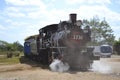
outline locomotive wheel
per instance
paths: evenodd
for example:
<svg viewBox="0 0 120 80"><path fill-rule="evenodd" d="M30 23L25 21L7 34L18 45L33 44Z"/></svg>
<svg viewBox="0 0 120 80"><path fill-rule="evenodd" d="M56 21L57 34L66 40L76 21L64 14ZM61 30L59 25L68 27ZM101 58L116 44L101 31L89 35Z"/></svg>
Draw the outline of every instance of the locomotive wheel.
<svg viewBox="0 0 120 80"><path fill-rule="evenodd" d="M42 61L42 63L46 65L48 64L48 53L46 49L42 51L42 57L41 55Z"/></svg>

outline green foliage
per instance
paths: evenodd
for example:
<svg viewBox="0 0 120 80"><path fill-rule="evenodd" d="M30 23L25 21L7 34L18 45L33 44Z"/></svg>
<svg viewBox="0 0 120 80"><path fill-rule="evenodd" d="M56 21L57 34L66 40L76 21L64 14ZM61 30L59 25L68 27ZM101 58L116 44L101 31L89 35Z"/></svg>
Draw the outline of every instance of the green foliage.
<svg viewBox="0 0 120 80"><path fill-rule="evenodd" d="M119 55L120 55L120 40L116 41L114 43L114 52Z"/></svg>
<svg viewBox="0 0 120 80"><path fill-rule="evenodd" d="M18 42L14 42L12 46L15 52L16 51L21 51L19 52L23 51L23 46L17 41Z"/></svg>
<svg viewBox="0 0 120 80"><path fill-rule="evenodd" d="M8 43L4 41L1 41L0 39L0 51L5 51L6 50L6 46Z"/></svg>
<svg viewBox="0 0 120 80"><path fill-rule="evenodd" d="M8 43L4 41L0 41L0 51L21 51L19 52L23 51L23 46L17 41L13 43Z"/></svg>
<svg viewBox="0 0 120 80"><path fill-rule="evenodd" d="M23 46L17 41L13 43L8 43L4 41L1 41L0 39L0 54L5 54L5 55L10 52L14 53L14 54L18 55L18 53L23 52Z"/></svg>
<svg viewBox="0 0 120 80"><path fill-rule="evenodd" d="M97 45L105 43L107 43L112 45L114 41L115 36L113 35L113 31L110 26L105 19L101 21L99 19L96 15L95 17L92 17L94 18L89 21L87 20L83 20L83 24L84 26L89 25L90 26L92 31L91 32L92 44Z"/></svg>
<svg viewBox="0 0 120 80"><path fill-rule="evenodd" d="M23 56L23 52L17 51L0 51L0 55L2 55L9 56L7 55L12 54L13 57L16 57Z"/></svg>

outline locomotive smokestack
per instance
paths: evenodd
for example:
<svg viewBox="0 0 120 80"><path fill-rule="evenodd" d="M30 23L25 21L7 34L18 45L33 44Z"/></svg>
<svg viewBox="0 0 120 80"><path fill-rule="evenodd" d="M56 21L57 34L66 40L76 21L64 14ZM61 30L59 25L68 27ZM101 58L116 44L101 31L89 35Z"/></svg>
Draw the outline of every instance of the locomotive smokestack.
<svg viewBox="0 0 120 80"><path fill-rule="evenodd" d="M73 13L69 15L70 20L72 23L76 22L76 20L77 14Z"/></svg>

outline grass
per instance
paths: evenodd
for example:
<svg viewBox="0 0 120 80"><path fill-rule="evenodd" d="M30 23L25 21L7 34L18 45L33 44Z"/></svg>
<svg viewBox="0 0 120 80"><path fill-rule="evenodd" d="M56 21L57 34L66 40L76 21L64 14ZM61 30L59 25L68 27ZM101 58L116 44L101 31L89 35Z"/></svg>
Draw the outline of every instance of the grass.
<svg viewBox="0 0 120 80"><path fill-rule="evenodd" d="M7 65L11 64L15 64L20 63L19 58L20 57L15 57L9 58L3 57L5 58L0 58L0 64L9 64Z"/></svg>
<svg viewBox="0 0 120 80"><path fill-rule="evenodd" d="M0 51L0 55L5 55L10 51Z"/></svg>
<svg viewBox="0 0 120 80"><path fill-rule="evenodd" d="M0 65L3 64L9 64L7 65L12 64L20 63L20 62L19 58L24 55L23 54L22 52L15 51L9 52L11 51L0 51ZM12 53L13 54L12 58L7 58L7 53ZM18 57L17 54L20 54Z"/></svg>
<svg viewBox="0 0 120 80"><path fill-rule="evenodd" d="M7 55L8 53L12 53L14 55L19 54L23 54L23 52L17 51L0 51L0 55Z"/></svg>

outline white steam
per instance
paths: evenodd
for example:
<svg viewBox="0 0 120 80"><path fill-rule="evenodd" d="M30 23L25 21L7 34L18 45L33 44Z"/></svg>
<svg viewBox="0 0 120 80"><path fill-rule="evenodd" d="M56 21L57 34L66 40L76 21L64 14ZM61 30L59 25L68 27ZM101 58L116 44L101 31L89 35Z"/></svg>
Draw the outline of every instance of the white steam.
<svg viewBox="0 0 120 80"><path fill-rule="evenodd" d="M56 59L49 65L51 66L49 66L52 71L59 72L65 72L69 70L69 65L67 63L63 63L63 62L57 59Z"/></svg>
<svg viewBox="0 0 120 80"><path fill-rule="evenodd" d="M92 69L91 70L95 72L106 73L110 73L111 71L111 67L108 65L99 61L94 61L94 63L92 65Z"/></svg>

